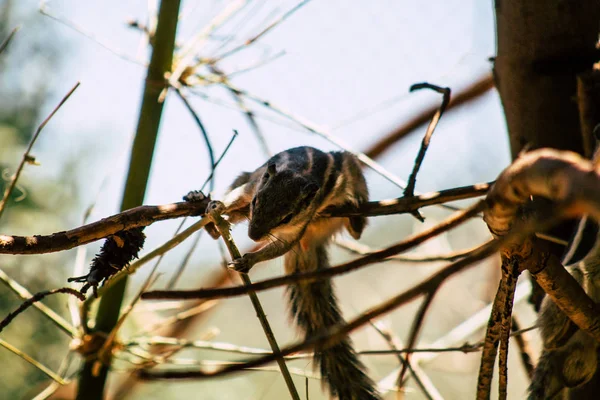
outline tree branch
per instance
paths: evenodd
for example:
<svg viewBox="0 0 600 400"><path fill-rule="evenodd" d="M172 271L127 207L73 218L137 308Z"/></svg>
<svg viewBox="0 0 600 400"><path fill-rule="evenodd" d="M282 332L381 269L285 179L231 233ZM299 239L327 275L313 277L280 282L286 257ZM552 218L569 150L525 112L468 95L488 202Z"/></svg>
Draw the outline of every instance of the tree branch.
<svg viewBox="0 0 600 400"><path fill-rule="evenodd" d="M38 254L62 251L102 239L123 230L150 225L159 221L187 216L202 216L211 198L207 198L197 202L183 202L157 206L140 206L86 225L67 231L59 232L49 235L20 236L0 235L0 254ZM336 217L356 215L376 216L407 213L422 207L457 200L476 197L486 194L490 184L477 184L475 185L433 192L414 197L402 197L394 199L370 202L363 205L358 209L343 208L328 210L322 217L334 216Z"/></svg>
<svg viewBox="0 0 600 400"><path fill-rule="evenodd" d="M192 299L226 297L237 296L246 294L250 291L260 291L284 285L301 282L308 282L328 278L353 271L373 263L407 250L420 244L433 237L458 225L472 217L481 211L484 203L480 201L467 209L456 213L438 225L415 235L397 244L387 248L367 255L339 266L311 272L299 273L261 281L245 286L241 286L219 289L208 289L173 291L154 291L145 293L141 298L146 300L171 299Z"/></svg>

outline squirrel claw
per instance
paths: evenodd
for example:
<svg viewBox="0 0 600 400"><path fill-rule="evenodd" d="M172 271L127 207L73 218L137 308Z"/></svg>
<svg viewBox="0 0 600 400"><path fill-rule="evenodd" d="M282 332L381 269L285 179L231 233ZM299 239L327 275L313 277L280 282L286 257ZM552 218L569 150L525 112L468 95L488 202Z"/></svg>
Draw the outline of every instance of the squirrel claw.
<svg viewBox="0 0 600 400"><path fill-rule="evenodd" d="M229 267L240 273L248 273L252 266L247 257L243 256L244 257L238 258L229 263Z"/></svg>

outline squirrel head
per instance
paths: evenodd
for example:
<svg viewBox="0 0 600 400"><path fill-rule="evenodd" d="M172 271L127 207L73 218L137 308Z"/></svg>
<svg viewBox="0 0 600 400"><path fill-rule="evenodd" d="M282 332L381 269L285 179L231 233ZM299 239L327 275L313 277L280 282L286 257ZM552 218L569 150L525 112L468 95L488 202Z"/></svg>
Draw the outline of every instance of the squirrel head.
<svg viewBox="0 0 600 400"><path fill-rule="evenodd" d="M250 219L248 234L251 239L257 241L263 240L269 234L281 229L297 226L302 226L311 217L315 210L313 203L319 189L318 185L310 179L288 170L277 171L276 163L270 162L266 167L257 187L256 193L251 203L250 210Z"/></svg>

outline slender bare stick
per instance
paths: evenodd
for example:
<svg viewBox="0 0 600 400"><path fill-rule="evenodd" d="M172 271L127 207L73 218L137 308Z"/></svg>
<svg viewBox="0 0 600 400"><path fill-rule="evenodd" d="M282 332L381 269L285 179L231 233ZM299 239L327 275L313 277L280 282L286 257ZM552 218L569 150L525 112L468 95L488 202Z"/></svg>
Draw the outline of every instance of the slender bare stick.
<svg viewBox="0 0 600 400"><path fill-rule="evenodd" d="M402 368L406 367L411 373L417 385L421 390L426 398L429 400L440 400L442 399L437 390L427 376L423 373L418 373L413 366L409 364L405 357L400 352L399 346L400 342L398 338L393 335L390 330L385 327L381 323L370 321L370 324L382 337L396 356ZM398 390L402 390L401 385L398 385ZM423 382L423 378L427 379L427 383Z"/></svg>
<svg viewBox="0 0 600 400"><path fill-rule="evenodd" d="M248 108L240 94L231 88L227 88L232 95L237 104L241 111L245 116L247 121L251 128L263 152L266 157L271 157L272 155L262 131L261 131L252 111ZM213 72L220 76L225 80L228 80L228 76L215 66L211 65L210 67Z"/></svg>
<svg viewBox="0 0 600 400"><path fill-rule="evenodd" d="M244 42L243 44L236 47L215 58L218 60L221 60L230 56L247 47L251 45L278 25L283 22L291 16L297 11L312 0L304 0L285 13L270 24L260 32Z"/></svg>
<svg viewBox="0 0 600 400"><path fill-rule="evenodd" d="M7 48L10 43L17 32L19 31L20 27L18 26L14 28L13 29L6 39L0 44L0 54Z"/></svg>
<svg viewBox="0 0 600 400"><path fill-rule="evenodd" d="M429 145L434 131L437 126L442 115L446 109L450 101L450 96L451 92L450 88L444 88L427 83L413 84L410 89L411 92L423 89L432 89L439 93L443 94L443 97L441 105L433 116L422 140L421 146L415 161L413 169L409 177L408 184L404 191L405 196L413 196L416 183L416 178Z"/></svg>
<svg viewBox="0 0 600 400"><path fill-rule="evenodd" d="M183 291L155 291L144 293L141 299L191 299L225 297L237 296L246 294L250 291L260 291L300 282L307 282L322 279L326 279L353 271L409 249L422 243L431 238L456 226L474 216L483 209L484 202L479 202L467 209L456 213L436 226L415 235L397 244L338 266L322 270L304 273L298 273L261 281L249 285L218 289L203 289Z"/></svg>
<svg viewBox="0 0 600 400"><path fill-rule="evenodd" d="M521 360L526 373L529 379L531 380L533 376L534 369L533 359L531 355L531 350L528 341L524 335L520 334L515 336L515 341L518 347ZM511 332L511 336L513 336L515 332L521 332L523 331L520 327L518 320L513 314Z"/></svg>
<svg viewBox="0 0 600 400"><path fill-rule="evenodd" d="M2 200L0 200L0 219L7 204L7 202L16 185L18 179L24 167L25 163L31 160L30 152L39 135L43 129L50 120L73 93L81 83L77 82L62 99L58 104L37 128L22 158L20 163L15 172L10 182L5 190Z"/></svg>
<svg viewBox="0 0 600 400"><path fill-rule="evenodd" d="M54 14L47 6L45 0L42 0L38 11L44 16L49 18L73 30L120 58L131 63L142 66L146 66L148 64L141 61L130 57L126 52L114 48L113 46L103 42L92 33L87 31L73 22L58 14Z"/></svg>
<svg viewBox="0 0 600 400"><path fill-rule="evenodd" d="M40 302L36 302L32 304L48 318L63 331L72 337L77 336L77 330L66 320L50 308L42 303ZM24 300L26 300L33 297L34 295L16 281L8 276L4 271L0 269L0 280L6 284L11 290Z"/></svg>
<svg viewBox="0 0 600 400"><path fill-rule="evenodd" d="M389 133L385 135L364 152L371 158L376 158L391 148L393 144L412 133L417 128L431 120L439 107L432 106L424 110L405 123L401 125ZM469 86L452 97L448 109L454 109L478 99L487 92L494 88L494 80L492 74L487 73L472 82ZM356 116L351 121L357 120Z"/></svg>
<svg viewBox="0 0 600 400"><path fill-rule="evenodd" d="M60 376L47 367L42 364L30 356L9 343L0 338L0 345L10 351L24 360L42 372L50 378L62 385L69 383Z"/></svg>
<svg viewBox="0 0 600 400"><path fill-rule="evenodd" d="M419 353L413 356L413 365L431 361L436 358L439 354L448 351L466 351L464 352L479 351L483 346L485 341L481 340L478 344L469 344L466 340L470 337L477 331L486 326L492 307L492 303L481 309L431 344L428 348L418 349L412 352ZM523 281L517 287L515 298L515 303L525 301L528 297L531 290L531 285L529 281ZM390 388L396 380L400 369L395 369L378 382L380 388ZM533 326L524 331L537 328ZM460 342L465 344L457 346Z"/></svg>
<svg viewBox="0 0 600 400"><path fill-rule="evenodd" d="M232 238L230 228L230 224L221 217L217 210L213 210L210 214L210 218L214 223L229 251L233 260L241 258L241 254ZM248 294L259 319L271 348L275 354L280 352L276 339L256 293L253 291L249 291ZM276 360L278 364L291 396L295 400L301 400L298 393L283 357L280 357ZM248 286L252 284L248 274L240 272L240 275L245 285Z"/></svg>
<svg viewBox="0 0 600 400"><path fill-rule="evenodd" d="M427 293L416 314L412 324L409 336L409 340L407 343L407 348L414 348L416 344L419 333L424 322L425 316L431 304L436 293L437 287L431 292ZM408 367L410 366L410 354L408 354L406 358L406 362L403 366L399 375L399 379L398 379L400 390L402 387L402 383L404 380L404 376Z"/></svg>
<svg viewBox="0 0 600 400"><path fill-rule="evenodd" d="M260 348L240 346L229 343L204 340L192 340L176 337L152 336L138 336L119 344L125 347L144 346L173 346L181 348L192 348L204 350L210 350L234 354L253 355L264 355L273 354L271 350ZM394 342L394 349L376 350L365 350L357 351L357 354L371 356L383 356L419 353L436 353L459 352L466 353L478 352L483 348L484 340L480 340L479 342L473 343L466 342L459 346L437 347L407 348L409 347L401 348L399 343ZM300 359L309 359L313 357L313 352L302 352L284 357L289 360ZM525 333L538 328L534 325L529 327L513 331L510 335L512 337L520 337ZM154 330L153 327L146 332Z"/></svg>
<svg viewBox="0 0 600 400"><path fill-rule="evenodd" d="M469 255L476 249L476 247L457 251L445 254L431 255L401 255L391 256L385 260L396 261L404 263L429 263L443 261L454 261ZM333 243L343 249L354 254L363 255L367 255L375 252L379 250L374 249L368 246L358 242L336 238Z"/></svg>
<svg viewBox="0 0 600 400"><path fill-rule="evenodd" d="M487 243L480 247L479 251L467 258L454 262L421 283L369 310L344 325L337 325L320 334L313 336L305 341L286 348L277 353L254 359L237 365L206 371L158 371L154 370L140 371L140 377L144 379L184 379L214 376L220 376L247 368L261 366L285 356L317 346L322 349L333 345L353 331L366 324L371 320L387 313L442 284L450 277L464 270L476 262L486 258L493 254L503 244L509 239L515 240L516 233L508 237Z"/></svg>
<svg viewBox="0 0 600 400"><path fill-rule="evenodd" d="M72 295L78 298L82 301L85 300L85 295L74 289L66 287L62 288L39 292L22 302L20 306L12 312L7 315L0 323L0 332L10 324L17 316L23 312L28 308L34 304L40 301L47 296L52 295L59 293L63 293Z"/></svg>
<svg viewBox="0 0 600 400"><path fill-rule="evenodd" d="M187 98L181 91L179 87L171 86L182 101L192 116L192 117L198 126L203 136L207 149L209 157L211 174L209 175L214 177L214 173L216 165L213 148L209 137L204 125L197 112L196 112ZM214 181L212 178L210 181L210 191L212 192L214 189Z"/></svg>
<svg viewBox="0 0 600 400"><path fill-rule="evenodd" d="M34 397L33 396L32 400L46 400L56 392L62 385L56 381L52 381L48 386ZM71 365L73 358L73 352L69 352L63 360L58 370L57 374L60 376L65 376L69 369ZM65 378L65 382L70 383L71 379Z"/></svg>
<svg viewBox="0 0 600 400"><path fill-rule="evenodd" d="M41 254L66 250L104 238L123 230L150 225L159 221L187 216L203 215L210 198L195 202L184 202L155 206L139 206L68 231L59 232L49 235L22 236L0 235L0 254ZM363 205L359 209L342 207L338 209L333 209L323 213L324 217L333 216L337 217L354 215L375 216L406 213L422 207L439 204L444 202L481 196L487 192L489 184L477 184L469 186L439 191L408 198L400 198L369 202Z"/></svg>

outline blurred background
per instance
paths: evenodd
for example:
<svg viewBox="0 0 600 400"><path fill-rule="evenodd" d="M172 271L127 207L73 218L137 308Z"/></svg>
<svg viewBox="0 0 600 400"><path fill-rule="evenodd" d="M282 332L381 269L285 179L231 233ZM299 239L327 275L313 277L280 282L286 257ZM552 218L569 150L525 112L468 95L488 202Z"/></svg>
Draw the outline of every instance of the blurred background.
<svg viewBox="0 0 600 400"><path fill-rule="evenodd" d="M36 127L77 80L82 84L46 127L32 150L40 166L27 165L0 224L1 233L26 235L51 233L80 226L91 206L90 222L118 212L139 110L149 52L146 33L129 25L151 26L157 6L153 0L56 1L0 0L0 33L3 40L15 26L21 27L8 48L0 56L0 192L14 171ZM404 1L355 2L312 0L304 4L255 42L218 61L217 67L229 76L233 85L331 133L354 150L365 151L423 111L440 103L441 96L429 90L409 94L410 85L424 81L453 89L453 95L490 75L489 57L495 55L493 2L455 0L422 2ZM442 116L418 178L417 191L427 192L493 180L510 160L505 124L498 94L492 88ZM145 204L165 204L179 201L187 191L199 188L210 172L208 154L201 132L180 99L171 93L167 98ZM201 58L218 58L241 45L300 3L296 1L248 1L183 0L177 42L183 48L196 34L207 33L196 55ZM496 291L498 260L489 259L448 282L437 295L416 347L448 347L481 341L488 314L484 309ZM215 173L213 198L219 198L238 173L259 167L268 157L231 92L217 85L200 84L185 93L204 124L217 156L223 151L235 129L240 133ZM109 393L116 399L283 399L289 396L278 370L250 371L229 377L202 381L135 383L126 372L136 366L133 357L118 359L109 380ZM418 282L446 264L389 261L334 280L347 320ZM220 300L175 334L192 339L206 338L239 346L269 348L248 297ZM57 372L62 364L69 378L77 371L78 357L65 366L70 339L33 308L17 318L0 336ZM433 391L448 399L470 398L474 394L480 353L463 353L424 354L418 365ZM0 269L33 292L65 286L67 277L73 276L77 250L38 256L0 256ZM252 110L271 154L301 144L335 151L334 145L265 107L247 100L245 106ZM423 208L424 224L407 215L371 218L361 243L379 249L431 226L450 214L445 208ZM44 374L12 353L0 348L2 399L32 398L50 383ZM201 237L177 286L181 288L208 287L223 270L218 244L207 236ZM483 221L474 220L415 249L414 255L443 254L472 247L490 238ZM407 180L426 127L425 123L376 158L390 173ZM120 332L124 343L190 304L141 302ZM299 339L287 318L283 289L260 293L261 300L280 344ZM394 355L366 355L361 357L388 400L398 398L394 390L399 364ZM326 399L308 358L289 363L302 398ZM414 302L377 321L378 327L393 334L402 348L419 302ZM191 248L191 241L168 253L158 270L162 273L153 288L165 287ZM402 190L372 171L365 170L372 200L401 197ZM517 353L511 352L509 398L523 398L528 380ZM379 331L367 325L352 335L357 350L389 349ZM181 221L160 222L146 229L146 252L170 238ZM239 360L248 356L188 348L176 354L181 361ZM282 274L282 259L254 267L251 276L256 280ZM0 309L4 316L22 301L4 285L0 285ZM533 324L532 307L520 300L514 312L524 327ZM127 298L133 297L148 274L147 266L130 278ZM66 298L54 296L45 303L69 320ZM427 398L411 378L405 389L405 399ZM356 256L332 245L332 266ZM233 232L241 248L251 248L242 225ZM72 398L74 383L59 389L54 398ZM88 245L84 266L88 265L99 245ZM211 22L227 11L229 17L211 30ZM527 297L527 283L520 287L520 299ZM535 331L525 337L536 341Z"/></svg>

